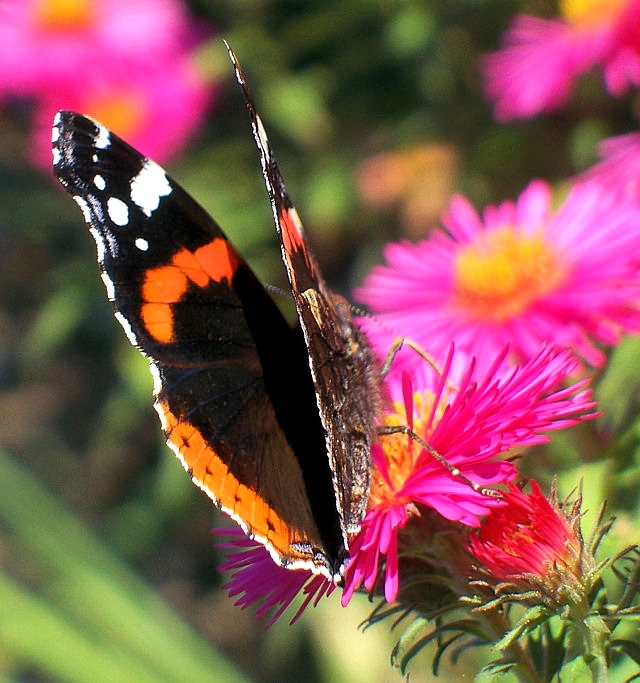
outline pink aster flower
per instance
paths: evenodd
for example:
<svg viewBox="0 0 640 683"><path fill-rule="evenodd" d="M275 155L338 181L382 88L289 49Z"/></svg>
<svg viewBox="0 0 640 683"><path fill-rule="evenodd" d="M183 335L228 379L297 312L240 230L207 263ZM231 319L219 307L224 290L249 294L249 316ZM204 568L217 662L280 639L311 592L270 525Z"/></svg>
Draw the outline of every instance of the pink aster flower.
<svg viewBox="0 0 640 683"><path fill-rule="evenodd" d="M239 529L215 529L212 533L228 537L228 542L216 545L230 551L226 561L217 568L221 572L230 572L233 576L224 586L230 597L239 596L234 605L244 608L259 603L256 613L256 619L275 609L267 623L267 628L274 624L284 612L298 597L301 592L306 595L290 623L296 622L310 603L315 607L322 598L330 596L337 586L325 578L314 574L307 570L290 570L277 565L263 546L250 539Z"/></svg>
<svg viewBox="0 0 640 683"><path fill-rule="evenodd" d="M543 576L549 568L562 564L573 564L579 555L579 547L573 529L544 496L537 483L531 480L531 494L526 494L512 483L504 496L504 506L491 514L478 530L471 533L469 539L469 551L500 580L509 580L527 574Z"/></svg>
<svg viewBox="0 0 640 683"><path fill-rule="evenodd" d="M382 357L386 354L395 336L407 337L441 359L450 343L474 356L481 368L508 344L514 360L533 358L546 341L573 348L574 353L593 365L602 365L606 356L595 344L613 345L625 331L636 331L640 326L640 205L606 191L598 182L575 184L557 210L553 207L550 187L543 181L533 181L516 201L487 207L481 218L464 197L455 196L442 220L447 232L437 231L427 239L414 244L406 242L388 245L384 251L387 265L375 267L355 296L376 315L365 323L369 337ZM410 360L417 356L406 351L402 358Z"/></svg>
<svg viewBox="0 0 640 683"><path fill-rule="evenodd" d="M640 85L640 0L606 0L586 3L574 0L566 0L560 3L561 17L552 19L544 19L523 15L517 16L504 35L501 50L486 56L482 65L487 95L495 104L495 118L505 121L516 118L526 118L541 112L555 110L566 102L571 93L575 79L596 65L603 67L606 88L614 95L622 94L630 84Z"/></svg>
<svg viewBox="0 0 640 683"><path fill-rule="evenodd" d="M188 16L184 4L178 0L143 0L134 3L121 0L6 0L0 4L0 93L8 96L32 98L36 109L33 161L47 170L50 166L49 133L52 117L61 108L76 110L92 116L113 130L147 155L162 163L182 148L202 120L213 97L212 86L197 69L193 57L193 49L204 33Z"/></svg>
<svg viewBox="0 0 640 683"><path fill-rule="evenodd" d="M495 486L514 480L517 471L511 462L497 459L513 447L532 445L548 440L544 432L569 426L580 420L592 417L593 404L583 382L564 389L557 389L576 364L568 353L547 348L535 360L515 368L505 367L503 355L481 381L473 380L472 362L458 388L451 387L449 371L453 364L453 353L442 373L426 365L424 371L389 387L395 406L385 421L387 426L407 425L447 460L448 468L413 438L403 434L383 435L373 451L374 469L368 512L360 532L350 543L351 560L348 565L342 601L345 606L362 583L369 591L377 581L381 564L385 567L384 597L390 602L397 596L401 556L397 535L408 523L425 516L419 511L430 508L446 519L477 528L482 517L505 503L476 489ZM257 616L275 609L267 625L272 625L302 592L304 598L293 619L297 619L306 607L331 594L336 587L331 582L306 570L289 570L276 565L263 547L248 539L239 531L222 530L230 541L222 546L235 551L219 569L234 573L225 587L241 607L258 604Z"/></svg>
<svg viewBox="0 0 640 683"><path fill-rule="evenodd" d="M589 585L589 576L595 565L592 555L584 545L579 525L580 517L580 503L560 509L553 493L551 500L547 500L535 481L530 481L531 492L527 494L511 483L504 497L504 506L493 510L481 527L469 534L467 549L492 576L492 582L500 586L503 595L505 584L510 584L516 593L533 593L537 596L533 599L535 604L543 603L561 605L569 601L580 601Z"/></svg>
<svg viewBox="0 0 640 683"><path fill-rule="evenodd" d="M576 366L568 351L558 351L548 346L534 359L519 366L507 368L501 355L482 379L474 381L473 361L457 388L451 387L449 371L452 365L451 354L441 374L435 371L414 374L410 383L405 374L400 383L390 386L391 396L403 394L403 401L395 400L395 414L387 416L386 425L407 425L448 463L448 467L413 438L403 434L381 435L372 452L374 468L368 511L359 534L350 546L352 557L347 569L342 603L346 604L360 585L371 591L376 585L383 565L384 569L384 597L390 603L398 594L402 550L399 546L399 532L411 521L420 524L421 509L431 508L445 518L472 527L479 526L482 517L504 504L500 499L487 495L481 489L512 481L517 475L513 462L503 459L510 449L548 441L547 431L566 427L593 416L590 394L582 382L565 389L558 388Z"/></svg>
<svg viewBox="0 0 640 683"><path fill-rule="evenodd" d="M214 97L214 90L200 74L188 55L158 61L153 69L133 73L126 77L122 72L103 72L102 77L89 82L84 88L60 88L36 102L33 139L33 162L47 170L50 166L50 131L52 118L59 109L78 111L93 117L147 156L162 164L182 149L201 123Z"/></svg>
<svg viewBox="0 0 640 683"><path fill-rule="evenodd" d="M54 92L61 86L81 90L93 82L100 81L106 65L116 64L132 73L138 70L152 67L157 61L168 62L194 43L196 30L189 22L184 4L178 0L71 0L4 0L0 5L0 88L19 96L39 96Z"/></svg>

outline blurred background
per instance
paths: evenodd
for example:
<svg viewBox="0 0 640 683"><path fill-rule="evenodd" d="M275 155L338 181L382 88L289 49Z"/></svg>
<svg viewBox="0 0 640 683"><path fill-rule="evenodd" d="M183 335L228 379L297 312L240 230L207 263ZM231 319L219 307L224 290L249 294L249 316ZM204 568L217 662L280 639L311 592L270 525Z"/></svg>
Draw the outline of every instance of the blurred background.
<svg viewBox="0 0 640 683"><path fill-rule="evenodd" d="M239 610L221 589L220 559L209 529L227 523L189 479L162 440L151 401L151 382L146 363L129 345L112 316L95 260L95 247L76 206L51 177L48 141L36 130L45 118L35 89L0 89L0 681L332 681L401 681L404 677L388 665L396 635L388 622L363 632L357 628L373 607L362 595L343 611L336 600L325 600L291 628L284 617L268 632L249 610ZM517 10L551 15L556 3L491 0L318 1L194 0L183 5L189 24L189 53L208 94L182 138L158 150L157 160L212 213L264 281L283 287L284 275L248 117L221 39L228 40L239 57L314 250L332 287L345 295L381 257L380 248L387 240L426 236L454 191L464 192L478 206L516 196L534 176L559 181L592 164L597 140L635 128L636 94L614 100L606 95L598 77L584 77L570 103L560 113L506 125L495 124L481 88L478 56L497 48L499 36ZM626 381L622 391L608 390L613 410L605 442L623 431L636 443L629 416L636 380ZM153 101L144 134L124 136L153 156L154 136L167 140L168 115L159 99ZM456 668L444 664L439 680L471 679L478 666L474 653L464 653ZM540 478L548 482L555 468L576 483L584 463L570 450ZM619 505L634 512L638 484L637 477L618 480ZM67 62L69 83L82 93L93 76L87 64ZM428 651L411 667L411 681L432 681ZM124 2L82 2L86 11L119 12ZM40 97L54 110L79 94ZM629 367L638 350L630 345L622 367ZM56 17L71 3L49 3ZM595 487L599 464L590 464Z"/></svg>

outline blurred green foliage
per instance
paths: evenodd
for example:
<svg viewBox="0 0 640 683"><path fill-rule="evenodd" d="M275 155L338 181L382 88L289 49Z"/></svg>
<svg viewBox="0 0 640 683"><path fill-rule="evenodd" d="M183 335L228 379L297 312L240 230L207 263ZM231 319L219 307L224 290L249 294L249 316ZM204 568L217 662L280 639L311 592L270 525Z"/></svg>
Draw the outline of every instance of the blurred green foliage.
<svg viewBox="0 0 640 683"><path fill-rule="evenodd" d="M283 621L267 633L220 592L219 558L208 529L224 523L163 444L150 400L151 382L144 360L131 349L111 315L98 274L93 245L77 208L53 181L27 166L29 103L8 102L0 116L0 442L6 452L0 458L0 674L5 680L52 681L368 681L395 680L387 664L394 638L379 627L362 635L355 629L368 610L364 600L341 612L336 603L312 610L292 629ZM381 208L358 193L358 171L370 157L437 144L450 151L456 172L435 185L434 206L442 209L451 190L465 191L478 206L517 194L533 176L559 181L592 163L599 138L635 128L633 98L610 100L595 77L585 79L568 107L556 115L505 126L496 125L483 98L477 68L479 54L497 46L498 36L520 4L511 0L375 0L339 1L193 0L191 9L218 33L199 53L200 65L222 81L218 101L198 139L169 170L213 214L264 280L282 286L284 276L246 112L220 37L228 39L241 60L291 192L327 278L336 289L346 293L380 257L379 247L388 240L427 233L435 219L433 211L406 224L402 197ZM583 480L588 509L593 513L605 497L620 519L609 540L613 552L637 536L639 472L638 342L631 340L619 348L597 391L604 415L597 425L587 425L524 460L531 473L547 483L558 473L564 494ZM453 669L443 665L440 680L458 680L478 669L471 654ZM411 681L431 680L428 656L417 662Z"/></svg>

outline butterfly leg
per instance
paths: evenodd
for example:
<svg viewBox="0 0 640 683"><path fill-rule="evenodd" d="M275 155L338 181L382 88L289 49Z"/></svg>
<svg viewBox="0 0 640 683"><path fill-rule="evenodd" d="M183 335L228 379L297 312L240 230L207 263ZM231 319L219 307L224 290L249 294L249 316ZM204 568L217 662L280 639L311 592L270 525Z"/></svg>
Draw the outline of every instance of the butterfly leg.
<svg viewBox="0 0 640 683"><path fill-rule="evenodd" d="M378 428L378 436L385 436L399 434L404 434L416 442L424 449L454 477L462 482L477 492L484 496L500 500L502 499L502 495L499 491L490 488L484 487L465 476L462 472L431 446L419 435L407 425L399 425L395 426L382 426Z"/></svg>
<svg viewBox="0 0 640 683"><path fill-rule="evenodd" d="M458 468L453 465L406 424L398 426L383 426L378 428L378 436L386 436L400 433L406 435L417 443L424 449L453 476L484 496L499 499L503 498L500 492L490 488L484 487L463 475ZM381 376L386 377L399 351L405 346L411 349L440 375L442 374L442 369L431 355L419 345L409 339L402 337L398 337L394 341L381 366ZM450 387L455 390L455 386Z"/></svg>
<svg viewBox="0 0 640 683"><path fill-rule="evenodd" d="M438 374L442 374L442 370L440 366L432 356L427 351L417 344L409 339L404 337L397 337L394 341L386 355L381 367L380 372L383 378L387 375L399 351L405 346L411 349L434 369Z"/></svg>

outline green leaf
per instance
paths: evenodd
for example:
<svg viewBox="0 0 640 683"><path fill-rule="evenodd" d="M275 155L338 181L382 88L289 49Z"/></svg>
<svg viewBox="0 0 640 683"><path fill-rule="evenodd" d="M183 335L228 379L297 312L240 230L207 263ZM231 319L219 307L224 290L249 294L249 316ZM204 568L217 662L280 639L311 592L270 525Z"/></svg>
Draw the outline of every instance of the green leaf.
<svg viewBox="0 0 640 683"><path fill-rule="evenodd" d="M516 666L516 662L501 659L498 661L490 663L483 667L474 678L474 683L493 683L504 680L504 674L506 674Z"/></svg>
<svg viewBox="0 0 640 683"><path fill-rule="evenodd" d="M504 636L494 645L498 650L504 650L513 644L515 640L519 638L524 633L533 629L549 617L548 611L545 607L537 605L527 610L523 616L519 619L514 628L506 632Z"/></svg>
<svg viewBox="0 0 640 683"><path fill-rule="evenodd" d="M145 681L168 682L223 680L227 683L243 683L244 679L224 658L205 642L150 588L125 567L109 549L41 487L9 456L0 451L0 522L6 530L7 542L20 549L25 565L34 569L28 589L9 576L0 576L0 643L11 656L27 663L55 681Z"/></svg>
<svg viewBox="0 0 640 683"><path fill-rule="evenodd" d="M619 650L623 652L637 663L640 664L640 643L639 643L625 639L616 639L611 642L611 648Z"/></svg>
<svg viewBox="0 0 640 683"><path fill-rule="evenodd" d="M578 656L563 666L558 675L558 679L559 683L575 683L579 681L595 681L591 669L582 656Z"/></svg>

